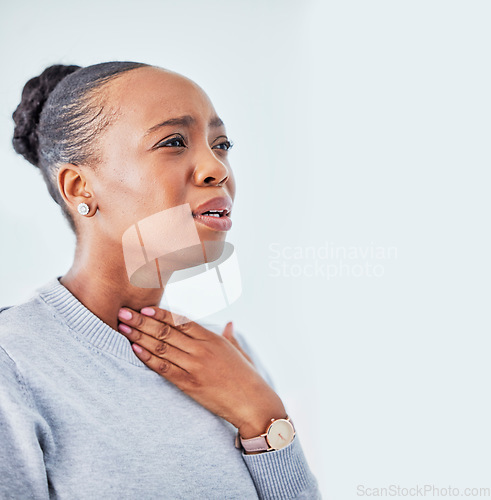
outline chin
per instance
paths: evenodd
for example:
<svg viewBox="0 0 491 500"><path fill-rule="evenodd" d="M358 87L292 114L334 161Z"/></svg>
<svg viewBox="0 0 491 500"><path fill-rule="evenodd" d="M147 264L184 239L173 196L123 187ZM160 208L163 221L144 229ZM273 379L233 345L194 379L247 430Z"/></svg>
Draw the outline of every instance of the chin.
<svg viewBox="0 0 491 500"><path fill-rule="evenodd" d="M202 241L203 251L205 255L205 259L207 263L211 263L217 260L222 256L225 246L225 235L221 239L211 240Z"/></svg>
<svg viewBox="0 0 491 500"><path fill-rule="evenodd" d="M159 267L162 271L168 274L176 271L198 267L217 261L222 256L226 244L224 235L219 238L214 240L201 240L200 244L184 248L161 257L158 259Z"/></svg>

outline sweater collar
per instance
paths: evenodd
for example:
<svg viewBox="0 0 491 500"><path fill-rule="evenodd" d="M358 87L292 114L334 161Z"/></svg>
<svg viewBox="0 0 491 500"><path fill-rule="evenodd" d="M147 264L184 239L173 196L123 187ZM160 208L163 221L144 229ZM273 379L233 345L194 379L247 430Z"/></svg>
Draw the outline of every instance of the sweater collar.
<svg viewBox="0 0 491 500"><path fill-rule="evenodd" d="M64 320L68 326L87 341L96 347L136 366L147 366L141 361L140 361L132 350L130 341L120 333L104 322L76 298L59 280L62 276L61 275L51 279L49 282L38 288L39 294L45 302L49 304Z"/></svg>

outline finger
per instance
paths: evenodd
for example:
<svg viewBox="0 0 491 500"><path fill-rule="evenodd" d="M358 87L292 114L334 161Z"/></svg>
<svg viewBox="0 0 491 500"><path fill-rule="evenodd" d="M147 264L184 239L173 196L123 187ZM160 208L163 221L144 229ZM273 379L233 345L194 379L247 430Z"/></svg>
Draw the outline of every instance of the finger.
<svg viewBox="0 0 491 500"><path fill-rule="evenodd" d="M235 339L233 335L233 324L232 322L228 322L226 325L222 334L223 336L233 343Z"/></svg>
<svg viewBox="0 0 491 500"><path fill-rule="evenodd" d="M120 321L132 328L151 336L158 340L166 342L186 352L192 352L194 340L191 337L167 324L132 310L124 307L123 312L129 312L131 316L119 314ZM118 329L123 332L129 333L128 329L121 329L119 324Z"/></svg>
<svg viewBox="0 0 491 500"><path fill-rule="evenodd" d="M132 347L137 357L147 366L154 371L179 387L181 385L189 378L189 374L185 370L180 367L175 365L169 361L156 356L144 348L137 344L133 344Z"/></svg>
<svg viewBox="0 0 491 500"><path fill-rule="evenodd" d="M165 341L158 340L153 337L135 329L131 329L131 332L127 333L120 329L122 334L128 338L132 342L137 344L159 358L165 359L187 371L191 365L192 357L190 354L179 349Z"/></svg>
<svg viewBox="0 0 491 500"><path fill-rule="evenodd" d="M141 309L141 314L145 316L150 316L158 320L158 321L166 323L170 325L174 328L191 337L200 340L205 340L216 334L183 316L174 314L167 310L153 306L151 307L146 307Z"/></svg>
<svg viewBox="0 0 491 500"><path fill-rule="evenodd" d="M254 364L252 360L249 356L243 349L238 342L234 335L233 330L233 323L229 321L226 325L224 330L222 334L228 340L232 343L251 364Z"/></svg>

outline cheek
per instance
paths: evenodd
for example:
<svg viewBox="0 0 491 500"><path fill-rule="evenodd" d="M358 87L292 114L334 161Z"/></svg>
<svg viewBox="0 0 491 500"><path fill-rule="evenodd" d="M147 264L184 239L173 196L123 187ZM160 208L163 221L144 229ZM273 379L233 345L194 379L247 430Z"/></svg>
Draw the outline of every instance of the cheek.
<svg viewBox="0 0 491 500"><path fill-rule="evenodd" d="M107 168L105 176L99 176L97 184L98 204L105 217L107 224L114 229L119 228L118 232L146 217L166 209L185 203L186 199L186 184L185 175L171 169L145 168L146 174L142 173L143 169L139 166L119 164L117 168Z"/></svg>
<svg viewBox="0 0 491 500"><path fill-rule="evenodd" d="M228 189L232 199L234 199L236 190L236 183L234 175L232 170L230 168L229 173L229 179L227 183Z"/></svg>
<svg viewBox="0 0 491 500"><path fill-rule="evenodd" d="M140 179L140 196L144 198L147 205L154 213L160 211L180 205L186 202L188 186L186 175L183 169L167 168L153 169L151 174L144 176Z"/></svg>

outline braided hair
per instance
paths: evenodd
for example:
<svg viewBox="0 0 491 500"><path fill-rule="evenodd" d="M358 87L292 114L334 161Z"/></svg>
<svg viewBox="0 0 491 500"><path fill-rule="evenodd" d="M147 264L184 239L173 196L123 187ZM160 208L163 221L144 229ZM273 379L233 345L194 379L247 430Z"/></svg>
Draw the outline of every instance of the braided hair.
<svg viewBox="0 0 491 500"><path fill-rule="evenodd" d="M104 85L124 72L149 65L135 62L112 61L84 67L74 65L51 65L38 76L30 79L23 88L21 101L12 115L15 125L12 143L15 151L20 154L29 162L40 169L51 196L60 207L72 230L76 233L75 223L57 186L57 172L62 163L84 164L96 167L101 158L97 145L97 139L106 127L111 124L116 117L116 113L107 111L103 94L99 91Z"/></svg>

